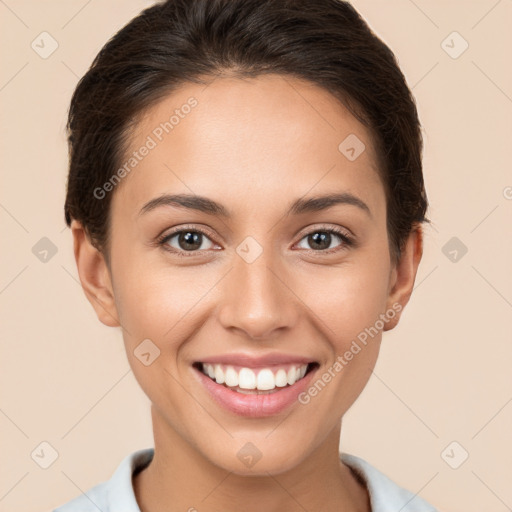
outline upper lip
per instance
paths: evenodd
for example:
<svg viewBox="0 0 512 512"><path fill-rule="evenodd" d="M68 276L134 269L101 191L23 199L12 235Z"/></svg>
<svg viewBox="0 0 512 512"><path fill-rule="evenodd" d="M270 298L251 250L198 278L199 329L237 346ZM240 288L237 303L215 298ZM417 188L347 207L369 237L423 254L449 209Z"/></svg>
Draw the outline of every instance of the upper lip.
<svg viewBox="0 0 512 512"><path fill-rule="evenodd" d="M227 364L246 367L258 367L282 364L297 364L301 365L316 362L313 358L300 356L295 354L277 353L270 353L259 355L244 353L230 353L228 354L207 357L196 362L199 362L209 364Z"/></svg>

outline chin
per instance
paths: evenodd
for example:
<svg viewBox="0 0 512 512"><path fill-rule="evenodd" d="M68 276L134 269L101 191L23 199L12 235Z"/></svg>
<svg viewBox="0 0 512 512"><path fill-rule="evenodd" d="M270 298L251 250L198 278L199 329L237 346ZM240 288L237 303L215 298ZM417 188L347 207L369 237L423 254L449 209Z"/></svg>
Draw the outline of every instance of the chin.
<svg viewBox="0 0 512 512"><path fill-rule="evenodd" d="M242 442L238 439L233 449L225 445L219 446L218 451L210 456L204 454L214 465L237 475L244 476L259 476L266 477L269 473L273 475L277 475L288 471L299 465L305 456L304 451L299 449L299 446L289 445L278 447L267 441L255 442L248 441Z"/></svg>

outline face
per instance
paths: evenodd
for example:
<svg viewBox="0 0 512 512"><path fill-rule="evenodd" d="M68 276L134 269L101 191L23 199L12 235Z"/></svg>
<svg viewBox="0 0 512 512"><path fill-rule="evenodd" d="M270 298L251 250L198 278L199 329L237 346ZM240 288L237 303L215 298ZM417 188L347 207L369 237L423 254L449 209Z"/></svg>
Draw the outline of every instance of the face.
<svg viewBox="0 0 512 512"><path fill-rule="evenodd" d="M152 403L154 428L180 438L213 464L239 474L279 473L295 466L320 447L338 428L342 417L362 391L376 362L383 331L395 326L412 286L418 260L408 256L404 273L391 264L386 226L386 199L370 134L345 108L323 89L295 79L269 75L254 79L218 78L207 86L188 83L145 113L132 134L126 162L137 151L136 162L114 188L111 206L111 267L104 293L91 300L104 324L122 326L127 355L135 376ZM253 469L241 459L246 455L262 456ZM170 195L188 195L179 202Z"/></svg>

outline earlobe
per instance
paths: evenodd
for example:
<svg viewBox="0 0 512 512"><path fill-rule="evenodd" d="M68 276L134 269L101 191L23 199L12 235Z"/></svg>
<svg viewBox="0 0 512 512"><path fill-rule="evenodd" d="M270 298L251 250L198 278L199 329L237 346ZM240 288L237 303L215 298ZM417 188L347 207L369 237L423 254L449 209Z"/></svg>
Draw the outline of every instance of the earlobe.
<svg viewBox="0 0 512 512"><path fill-rule="evenodd" d="M112 284L109 270L102 253L92 244L80 222L73 220L71 226L74 245L74 253L81 285L87 298L92 305L100 321L107 326L116 327L120 325L117 312Z"/></svg>
<svg viewBox="0 0 512 512"><path fill-rule="evenodd" d="M423 252L423 233L421 225L417 225L411 232L407 240L401 255L400 259L392 270L390 277L390 282L387 306L388 310L393 309L396 313L393 319L386 323L384 331L392 330L398 323L402 312L409 300L411 296L418 268Z"/></svg>

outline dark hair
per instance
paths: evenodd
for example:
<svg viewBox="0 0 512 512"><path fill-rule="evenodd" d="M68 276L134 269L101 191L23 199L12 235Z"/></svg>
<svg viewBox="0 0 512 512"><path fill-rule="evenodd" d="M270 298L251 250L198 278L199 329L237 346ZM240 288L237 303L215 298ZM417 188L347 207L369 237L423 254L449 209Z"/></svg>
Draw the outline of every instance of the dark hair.
<svg viewBox="0 0 512 512"><path fill-rule="evenodd" d="M72 97L67 124L70 162L64 216L68 227L75 218L82 223L91 241L109 261L110 206L112 194L99 200L94 192L111 178L123 160L131 129L144 111L186 82L206 83L206 79L224 75L250 77L272 73L304 79L331 92L369 131L378 156L378 166L386 193L387 209L387 226L392 260L397 262L409 233L421 222L430 222L424 217L428 205L422 173L422 135L415 102L393 53L371 30L349 2L333 0L169 0L145 9L109 40L96 57L88 71L79 82Z"/></svg>

